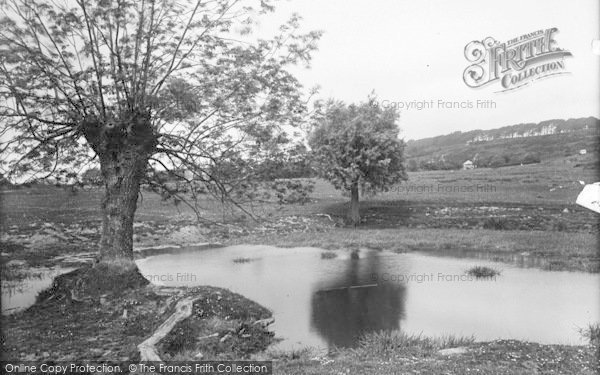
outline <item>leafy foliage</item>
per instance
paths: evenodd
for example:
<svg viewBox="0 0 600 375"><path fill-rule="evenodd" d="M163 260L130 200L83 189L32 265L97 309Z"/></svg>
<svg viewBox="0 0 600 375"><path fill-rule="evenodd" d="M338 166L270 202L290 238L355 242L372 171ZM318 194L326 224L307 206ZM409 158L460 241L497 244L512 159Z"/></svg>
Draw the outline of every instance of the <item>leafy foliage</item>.
<svg viewBox="0 0 600 375"><path fill-rule="evenodd" d="M99 168L91 168L83 172L81 176L81 182L86 186L100 186L102 183L102 177L101 172Z"/></svg>
<svg viewBox="0 0 600 375"><path fill-rule="evenodd" d="M291 179L280 179L273 181L272 188L275 192L279 204L291 204L298 203L303 204L309 202L309 196L314 190L315 183L313 180Z"/></svg>
<svg viewBox="0 0 600 375"><path fill-rule="evenodd" d="M354 184L358 184L363 192L375 193L379 190L388 191L391 186L407 178L403 164L404 142L398 138L399 130L397 125L398 113L392 108L383 108L373 105L373 98L367 102L349 105L336 101L330 101L320 108L315 117L315 126L310 136L309 143L312 149L318 172L323 177L329 180L337 189L350 190Z"/></svg>
<svg viewBox="0 0 600 375"><path fill-rule="evenodd" d="M294 145L283 153L277 158L265 160L258 166L262 171L262 173L267 180L282 179L311 178L315 176L315 172L310 161L310 154L305 145L300 143Z"/></svg>

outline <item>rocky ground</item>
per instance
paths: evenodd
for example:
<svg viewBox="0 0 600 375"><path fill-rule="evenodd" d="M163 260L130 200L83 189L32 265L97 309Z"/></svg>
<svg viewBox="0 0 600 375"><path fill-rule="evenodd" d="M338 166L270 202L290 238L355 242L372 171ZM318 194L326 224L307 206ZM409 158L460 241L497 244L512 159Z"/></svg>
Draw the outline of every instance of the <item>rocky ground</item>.
<svg viewBox="0 0 600 375"><path fill-rule="evenodd" d="M441 204L437 202L374 201L365 203L362 213L364 225L370 228L388 228L401 227L418 228L477 229L512 230L533 230L595 233L599 230L597 215L593 212L577 206L557 205L542 205L503 203L481 204L474 203L448 204ZM345 206L332 206L329 211L336 216L342 217Z"/></svg>
<svg viewBox="0 0 600 375"><path fill-rule="evenodd" d="M80 223L58 223L46 222L32 223L26 227L18 226L10 226L0 237L0 261L3 267L10 268L69 266L92 262L96 255L100 224L99 220ZM173 248L205 244L219 244L232 239L250 236L284 235L288 233L308 231L324 231L337 225L329 216L314 215L309 217L297 216L280 217L269 221L253 222L248 225L241 223L217 223L210 225L201 224L191 219L167 221L139 221L134 224L134 250L138 256L144 256L150 251L159 248Z"/></svg>

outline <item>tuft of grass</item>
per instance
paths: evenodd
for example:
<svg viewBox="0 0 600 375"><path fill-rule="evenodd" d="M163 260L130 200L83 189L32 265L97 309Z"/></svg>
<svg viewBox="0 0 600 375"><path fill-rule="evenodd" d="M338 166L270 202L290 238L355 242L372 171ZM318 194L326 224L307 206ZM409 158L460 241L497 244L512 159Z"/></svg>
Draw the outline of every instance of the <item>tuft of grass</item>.
<svg viewBox="0 0 600 375"><path fill-rule="evenodd" d="M307 346L309 347L304 347L287 350L268 350L268 358L272 360L297 360L301 359L305 360L309 360L309 359L319 355L320 349L313 347Z"/></svg>
<svg viewBox="0 0 600 375"><path fill-rule="evenodd" d="M1 280L9 282L20 282L26 279L42 279L42 272L38 271L34 269L30 269L15 267L3 267L1 274Z"/></svg>
<svg viewBox="0 0 600 375"><path fill-rule="evenodd" d="M358 355L375 356L388 355L399 352L410 353L417 356L428 356L441 349L467 346L472 344L476 341L473 336L467 337L459 337L451 335L443 336L428 337L421 334L408 334L397 329L396 331L384 331L368 333L363 336L359 341L358 347L352 350Z"/></svg>
<svg viewBox="0 0 600 375"><path fill-rule="evenodd" d="M580 333L583 337L587 339L591 345L600 346L600 323L591 323L585 328L580 329Z"/></svg>
<svg viewBox="0 0 600 375"><path fill-rule="evenodd" d="M560 232L569 230L567 224L563 221L558 221L553 224L552 230Z"/></svg>
<svg viewBox="0 0 600 375"><path fill-rule="evenodd" d="M491 278L500 275L500 271L497 270L489 267L483 266L476 266L467 270L466 273L471 276L473 276L477 278Z"/></svg>
<svg viewBox="0 0 600 375"><path fill-rule="evenodd" d="M247 258L241 257L239 258L235 258L231 261L234 263L247 263L257 260L254 258Z"/></svg>
<svg viewBox="0 0 600 375"><path fill-rule="evenodd" d="M321 253L321 259L333 259L337 257L337 253L336 253L332 251L326 251Z"/></svg>
<svg viewBox="0 0 600 375"><path fill-rule="evenodd" d="M502 217L488 217L483 223L483 228L485 229L498 230L507 230L511 229L509 221L506 218Z"/></svg>

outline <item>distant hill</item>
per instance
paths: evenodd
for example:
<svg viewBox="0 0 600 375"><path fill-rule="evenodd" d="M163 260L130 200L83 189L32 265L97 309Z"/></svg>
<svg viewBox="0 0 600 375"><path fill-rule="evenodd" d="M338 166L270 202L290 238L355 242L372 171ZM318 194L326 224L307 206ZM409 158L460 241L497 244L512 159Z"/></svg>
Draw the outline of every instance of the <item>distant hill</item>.
<svg viewBox="0 0 600 375"><path fill-rule="evenodd" d="M600 120L593 117L566 120L560 119L549 120L538 123L530 123L507 126L490 130L476 130L465 132L455 132L450 134L417 140L408 141L406 147L406 156L409 170L460 169L466 160L472 160L477 167L494 167L533 163L545 160L574 155L585 149L589 153L595 153L599 151L600 129Z"/></svg>

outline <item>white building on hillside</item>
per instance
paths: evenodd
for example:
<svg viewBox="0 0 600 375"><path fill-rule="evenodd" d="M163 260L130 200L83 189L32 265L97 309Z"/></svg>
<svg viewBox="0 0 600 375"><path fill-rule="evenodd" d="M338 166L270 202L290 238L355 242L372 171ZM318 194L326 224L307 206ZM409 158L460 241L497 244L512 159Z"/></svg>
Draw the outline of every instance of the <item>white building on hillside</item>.
<svg viewBox="0 0 600 375"><path fill-rule="evenodd" d="M463 163L463 170L470 170L475 168L475 167L474 163L470 160L468 160Z"/></svg>

